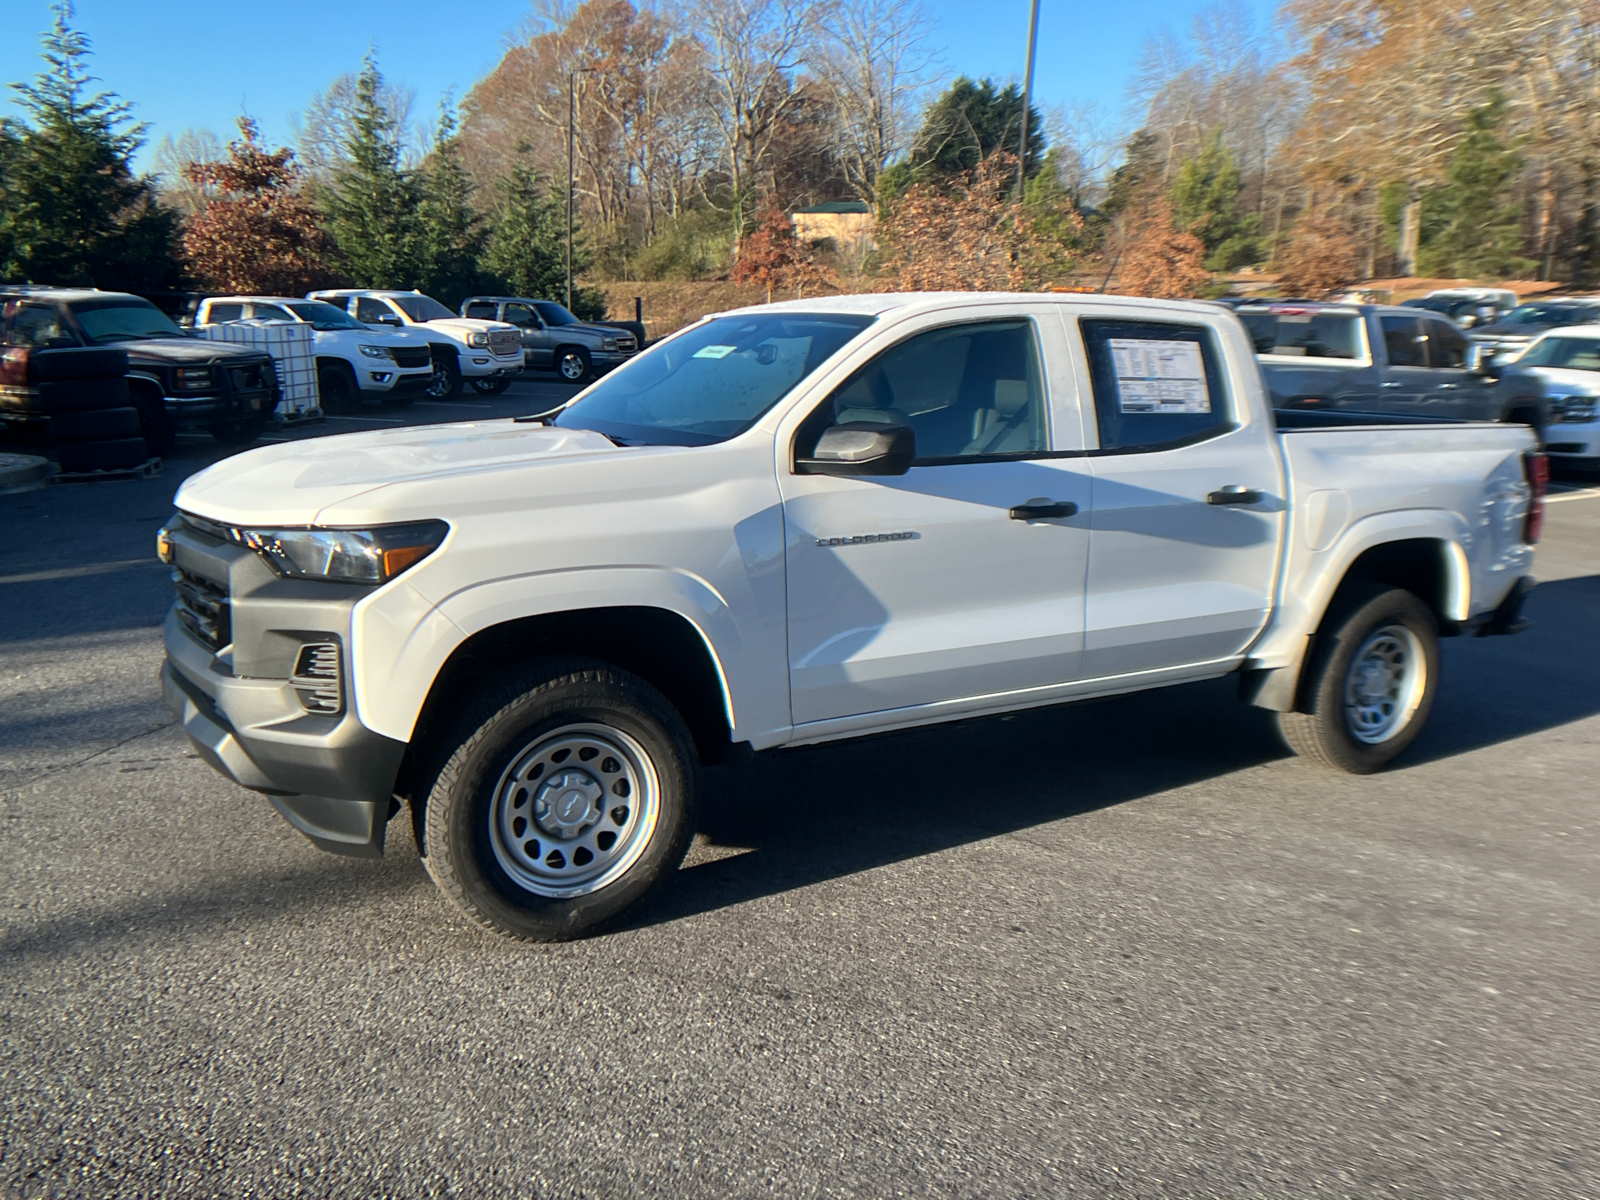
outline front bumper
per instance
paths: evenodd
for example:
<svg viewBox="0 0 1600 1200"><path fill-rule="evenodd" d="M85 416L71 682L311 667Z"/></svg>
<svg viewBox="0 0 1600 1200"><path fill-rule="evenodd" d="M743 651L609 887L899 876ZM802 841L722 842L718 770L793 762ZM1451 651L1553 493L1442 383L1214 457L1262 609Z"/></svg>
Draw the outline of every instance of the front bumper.
<svg viewBox="0 0 1600 1200"><path fill-rule="evenodd" d="M509 374L515 374L523 369L524 356L520 353L506 356L495 356L482 351L468 350L458 355L458 365L461 375L468 379L493 378Z"/></svg>
<svg viewBox="0 0 1600 1200"><path fill-rule="evenodd" d="M389 379L381 383L372 378L374 372L368 371L361 390L388 396L413 395L424 395L433 381L432 370L417 373L389 374Z"/></svg>
<svg viewBox="0 0 1600 1200"><path fill-rule="evenodd" d="M394 785L407 746L364 727L348 694L351 613L365 590L342 585L280 579L251 551L179 527L170 532L175 567L190 581L202 580L212 595L226 595L220 616L209 626L221 628L225 645L213 646L191 629L193 611L177 604L168 614L163 631L167 657L161 673L163 695L201 757L219 773L246 788L262 792L293 826L325 850L361 856L381 856L387 821L395 809ZM307 711L291 679L302 646L333 641L340 647L341 711L327 714Z"/></svg>
<svg viewBox="0 0 1600 1200"><path fill-rule="evenodd" d="M1546 443L1543 449L1553 457L1568 458L1600 458L1600 419L1583 422L1552 421L1543 431Z"/></svg>

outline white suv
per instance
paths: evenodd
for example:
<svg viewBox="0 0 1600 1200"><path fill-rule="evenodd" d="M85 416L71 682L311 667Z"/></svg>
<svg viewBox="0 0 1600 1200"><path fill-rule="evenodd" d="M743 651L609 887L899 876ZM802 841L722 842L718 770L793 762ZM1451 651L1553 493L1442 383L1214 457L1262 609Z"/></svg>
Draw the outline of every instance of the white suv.
<svg viewBox="0 0 1600 1200"><path fill-rule="evenodd" d="M321 301L269 296L226 296L203 299L195 316L196 327L240 321L293 322L312 326L320 405L330 413L359 406L364 396L371 395L390 407L404 407L427 392L433 381L434 370L430 348L403 334L375 331L355 320L343 308Z"/></svg>
<svg viewBox="0 0 1600 1200"><path fill-rule="evenodd" d="M434 377L427 394L437 400L460 395L463 380L469 381L479 393L493 395L504 391L523 364L520 333L515 326L502 322L459 317L435 299L417 292L358 289L338 289L309 292L307 300L322 300L346 309L355 320L373 329L385 330L426 342L431 352Z"/></svg>

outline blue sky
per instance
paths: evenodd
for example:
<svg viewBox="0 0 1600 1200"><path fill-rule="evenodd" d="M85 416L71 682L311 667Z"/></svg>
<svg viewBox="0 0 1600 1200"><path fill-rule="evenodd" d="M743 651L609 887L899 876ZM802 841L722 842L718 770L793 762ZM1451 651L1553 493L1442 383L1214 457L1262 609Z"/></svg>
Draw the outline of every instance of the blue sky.
<svg viewBox="0 0 1600 1200"><path fill-rule="evenodd" d="M209 129L227 140L241 111L254 115L272 142L289 141L291 117L334 77L357 66L369 45L376 45L385 76L416 89L416 116L428 119L447 90L459 98L498 61L508 36L530 12L529 0L475 0L462 4L425 0L278 0L266 5L210 0L78 0L76 24L93 39L95 69L106 87L134 103L137 116L151 124L150 143L190 127ZM1117 116L1144 37L1167 25L1182 31L1205 0L1137 0L1127 5L1042 0L1035 94L1040 107L1093 100ZM1022 74L1029 0L926 0L937 22L936 38L950 72L1003 79ZM0 0L0 83L25 79L39 70L35 33L49 25L49 0ZM1244 0L1263 19L1276 7L1266 0Z"/></svg>

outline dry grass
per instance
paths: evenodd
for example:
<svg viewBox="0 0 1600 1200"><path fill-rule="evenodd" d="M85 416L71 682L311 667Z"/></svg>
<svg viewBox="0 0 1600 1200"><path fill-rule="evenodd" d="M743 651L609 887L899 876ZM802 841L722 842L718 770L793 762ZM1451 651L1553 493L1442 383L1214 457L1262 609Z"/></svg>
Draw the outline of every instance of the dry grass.
<svg viewBox="0 0 1600 1200"><path fill-rule="evenodd" d="M643 316L648 338L652 340L666 336L707 314L762 303L766 300L765 288L753 285L742 285L727 281L699 281L695 282L627 282L602 284L607 297L608 315L614 319L632 319L634 312L634 297L643 299ZM774 294L774 300L792 297Z"/></svg>

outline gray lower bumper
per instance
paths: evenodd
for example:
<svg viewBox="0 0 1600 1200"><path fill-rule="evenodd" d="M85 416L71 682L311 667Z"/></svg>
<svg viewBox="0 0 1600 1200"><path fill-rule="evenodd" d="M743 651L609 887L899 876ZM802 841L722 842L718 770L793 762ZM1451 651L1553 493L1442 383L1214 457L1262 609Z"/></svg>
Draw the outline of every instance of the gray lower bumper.
<svg viewBox="0 0 1600 1200"><path fill-rule="evenodd" d="M393 789L406 745L365 728L351 711L335 717L305 715L286 680L236 678L216 671L211 653L188 634L170 613L164 629L168 657L161 674L163 695L201 757L218 772L246 788L267 794L278 811L297 829L326 851L375 858L383 853L385 829L393 808Z"/></svg>

